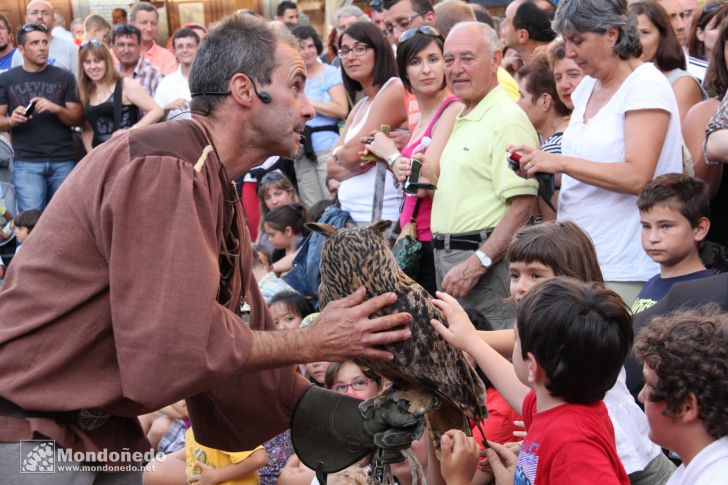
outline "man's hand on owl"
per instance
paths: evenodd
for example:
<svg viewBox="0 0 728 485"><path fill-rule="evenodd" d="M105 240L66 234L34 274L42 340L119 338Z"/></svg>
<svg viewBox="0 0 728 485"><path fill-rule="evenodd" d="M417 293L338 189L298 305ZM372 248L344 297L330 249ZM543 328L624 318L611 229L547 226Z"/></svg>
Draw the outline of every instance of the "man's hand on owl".
<svg viewBox="0 0 728 485"><path fill-rule="evenodd" d="M389 352L381 350L382 346L408 339L412 332L405 326L413 320L409 313L399 313L380 317L370 318L371 315L396 302L396 295L392 293L383 294L364 301L365 290L362 286L354 293L344 298L330 302L315 321L306 330L311 332L316 343L313 354L308 361L341 361L359 358L382 360L392 360L394 356Z"/></svg>

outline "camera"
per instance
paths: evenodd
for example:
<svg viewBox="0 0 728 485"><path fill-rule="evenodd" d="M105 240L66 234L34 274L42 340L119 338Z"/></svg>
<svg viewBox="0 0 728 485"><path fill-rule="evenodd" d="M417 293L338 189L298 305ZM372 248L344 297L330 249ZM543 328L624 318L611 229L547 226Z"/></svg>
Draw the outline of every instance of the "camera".
<svg viewBox="0 0 728 485"><path fill-rule="evenodd" d="M508 152L507 151L508 155L507 159L509 168L515 172L516 172L520 169L520 165L521 155L515 152Z"/></svg>
<svg viewBox="0 0 728 485"><path fill-rule="evenodd" d="M404 191L409 194L416 194L418 189L422 187L418 183L420 176L422 165L421 161L414 158L411 161L411 167L410 174L405 182Z"/></svg>

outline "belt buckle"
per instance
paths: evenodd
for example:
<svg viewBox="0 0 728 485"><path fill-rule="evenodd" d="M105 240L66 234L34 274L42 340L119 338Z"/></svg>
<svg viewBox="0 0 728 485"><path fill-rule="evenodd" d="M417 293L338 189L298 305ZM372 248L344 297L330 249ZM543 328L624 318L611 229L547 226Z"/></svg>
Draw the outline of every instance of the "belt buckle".
<svg viewBox="0 0 728 485"><path fill-rule="evenodd" d="M76 419L76 424L82 429L89 431L94 430L102 426L110 417L110 415L99 411L88 409L82 409L78 411Z"/></svg>

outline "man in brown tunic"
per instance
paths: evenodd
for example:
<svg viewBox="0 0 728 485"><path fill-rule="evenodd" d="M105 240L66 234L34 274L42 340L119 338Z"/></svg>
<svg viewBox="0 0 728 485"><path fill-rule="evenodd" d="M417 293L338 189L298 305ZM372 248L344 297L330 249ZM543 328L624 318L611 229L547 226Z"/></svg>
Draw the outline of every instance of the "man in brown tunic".
<svg viewBox="0 0 728 485"><path fill-rule="evenodd" d="M410 320L407 314L368 319L369 315L396 300L391 293L363 302L363 291L328 305L314 325L297 331L268 331L274 328L252 275L250 242L231 180L270 155L294 156L300 148L300 135L314 111L303 93L307 73L298 51L256 18L241 16L226 18L201 47L189 77L195 119L169 122L140 130L130 130L97 148L77 166L53 199L14 262L0 291L0 475L11 484L41 477L18 475L18 440L53 439L58 447L83 452L110 450L147 451L149 446L135 417L186 397L197 440L223 450L249 450L288 427L295 404L309 385L290 364L314 361L338 361L355 357L392 358L377 346L409 338L409 329L390 330ZM240 319L241 296L252 306L250 327ZM141 473L134 472L120 483L141 483ZM83 483L109 483L99 473ZM47 483L71 483L55 473Z"/></svg>

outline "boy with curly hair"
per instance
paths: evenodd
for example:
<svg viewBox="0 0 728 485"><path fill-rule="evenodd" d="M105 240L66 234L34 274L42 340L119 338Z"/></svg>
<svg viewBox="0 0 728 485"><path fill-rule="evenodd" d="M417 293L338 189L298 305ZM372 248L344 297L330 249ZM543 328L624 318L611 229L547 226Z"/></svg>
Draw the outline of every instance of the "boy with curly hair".
<svg viewBox="0 0 728 485"><path fill-rule="evenodd" d="M644 405L650 428L650 439L665 448L672 450L684 461L672 476L667 485L716 485L726 483L728 475L728 314L722 313L716 305L710 304L695 310L685 310L654 318L640 334L635 345L636 356L644 363L643 370L645 384L638 398Z"/></svg>

